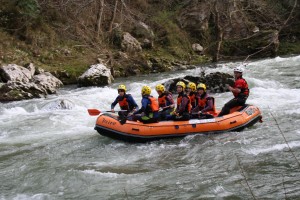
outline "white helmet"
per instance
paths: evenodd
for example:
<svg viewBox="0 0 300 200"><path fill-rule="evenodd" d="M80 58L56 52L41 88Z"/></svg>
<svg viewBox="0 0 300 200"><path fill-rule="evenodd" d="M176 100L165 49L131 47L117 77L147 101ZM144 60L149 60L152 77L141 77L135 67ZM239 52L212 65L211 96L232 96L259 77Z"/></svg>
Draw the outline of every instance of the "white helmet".
<svg viewBox="0 0 300 200"><path fill-rule="evenodd" d="M243 70L241 66L237 66L239 67L234 68L234 72L236 72L243 73Z"/></svg>

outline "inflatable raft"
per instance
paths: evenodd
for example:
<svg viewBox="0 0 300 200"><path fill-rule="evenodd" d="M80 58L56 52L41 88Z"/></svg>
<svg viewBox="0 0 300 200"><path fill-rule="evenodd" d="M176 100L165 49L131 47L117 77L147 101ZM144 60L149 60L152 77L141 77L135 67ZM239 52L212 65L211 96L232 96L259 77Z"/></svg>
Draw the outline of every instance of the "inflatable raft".
<svg viewBox="0 0 300 200"><path fill-rule="evenodd" d="M245 128L251 126L262 119L261 113L258 107L251 105L246 105L242 107L238 107L230 114L220 117L216 117L209 119L192 119L188 121L161 121L157 123L145 124L138 121L131 121L127 120L125 124L121 124L117 115L112 113L101 113L97 119L95 127L99 134L115 139L131 142L145 142L154 140L188 136L186 135L217 133L232 131L240 131Z"/></svg>

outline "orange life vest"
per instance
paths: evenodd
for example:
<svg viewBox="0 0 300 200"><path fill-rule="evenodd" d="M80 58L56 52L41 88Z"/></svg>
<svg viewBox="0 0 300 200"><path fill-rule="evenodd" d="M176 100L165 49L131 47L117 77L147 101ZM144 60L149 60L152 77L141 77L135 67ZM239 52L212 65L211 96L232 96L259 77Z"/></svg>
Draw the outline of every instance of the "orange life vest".
<svg viewBox="0 0 300 200"><path fill-rule="evenodd" d="M158 97L159 108L160 107L166 107L167 105L167 98L166 94L162 94L162 95Z"/></svg>
<svg viewBox="0 0 300 200"><path fill-rule="evenodd" d="M207 95L205 95L204 98L198 97L198 102L199 110L200 110L204 109L207 103L207 101L211 99L213 102L213 107L212 109L214 110L210 110L206 112L213 114L214 112L215 114L215 101L214 97L210 97Z"/></svg>
<svg viewBox="0 0 300 200"><path fill-rule="evenodd" d="M159 105L157 100L155 100L157 99L152 96L147 97L149 98L150 102L151 102L150 107L152 111L153 112L157 112L159 109Z"/></svg>

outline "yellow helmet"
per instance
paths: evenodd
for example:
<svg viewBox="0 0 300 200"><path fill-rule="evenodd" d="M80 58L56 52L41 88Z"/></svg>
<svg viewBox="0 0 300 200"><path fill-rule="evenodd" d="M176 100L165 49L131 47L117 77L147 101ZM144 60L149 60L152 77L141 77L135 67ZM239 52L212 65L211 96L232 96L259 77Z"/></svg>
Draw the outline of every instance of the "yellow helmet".
<svg viewBox="0 0 300 200"><path fill-rule="evenodd" d="M193 92L196 91L196 84L192 82L189 82L187 86L187 88L190 88Z"/></svg>
<svg viewBox="0 0 300 200"><path fill-rule="evenodd" d="M142 95L150 95L151 93L151 88L148 86L143 86L141 91Z"/></svg>
<svg viewBox="0 0 300 200"><path fill-rule="evenodd" d="M156 91L159 91L164 92L165 91L165 87L161 84L158 84L156 87Z"/></svg>
<svg viewBox="0 0 300 200"><path fill-rule="evenodd" d="M118 88L118 90L124 90L126 93L126 86L124 85L119 85Z"/></svg>
<svg viewBox="0 0 300 200"><path fill-rule="evenodd" d="M205 93L206 91L206 85L202 83L200 83L197 85L197 89L201 89L201 87L204 91Z"/></svg>
<svg viewBox="0 0 300 200"><path fill-rule="evenodd" d="M181 86L184 90L186 86L184 82L180 81L178 82L177 82L176 86Z"/></svg>

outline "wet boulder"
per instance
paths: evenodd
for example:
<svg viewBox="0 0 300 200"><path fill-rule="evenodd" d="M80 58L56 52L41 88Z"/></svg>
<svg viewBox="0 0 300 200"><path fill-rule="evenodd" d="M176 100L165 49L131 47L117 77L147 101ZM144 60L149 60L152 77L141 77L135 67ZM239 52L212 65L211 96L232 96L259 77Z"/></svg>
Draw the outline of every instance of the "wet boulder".
<svg viewBox="0 0 300 200"><path fill-rule="evenodd" d="M226 86L226 84L231 85L235 84L234 83L234 78L232 75L225 73L218 72L214 73L211 73L206 75L192 76L186 76L183 78L177 78L169 80L163 84L166 88L168 90L173 93L177 93L176 88L176 84L178 81L182 81L188 84L188 82L193 82L197 84L202 83L206 84L207 90L208 91L212 93L220 93L229 91Z"/></svg>
<svg viewBox="0 0 300 200"><path fill-rule="evenodd" d="M15 101L27 99L38 98L44 97L46 95L46 91L41 88L37 87L39 86L32 82L25 83L17 81L8 81L7 83L0 85L0 100L1 102L8 101Z"/></svg>
<svg viewBox="0 0 300 200"><path fill-rule="evenodd" d="M29 69L18 65L10 64L11 65L1 66L0 71L1 71L0 76L3 82L0 86L0 101L13 101L27 99L44 97L49 94L53 94L56 93L57 89L63 85L61 81L48 72L43 72L37 75L32 75L37 72L33 64L28 65Z"/></svg>
<svg viewBox="0 0 300 200"><path fill-rule="evenodd" d="M25 82L29 82L32 78L33 75L32 72L24 67L14 64L9 64L0 67L0 76L3 82L14 81Z"/></svg>
<svg viewBox="0 0 300 200"><path fill-rule="evenodd" d="M36 74L36 68L33 63L29 63L24 66L24 67L30 71L32 77L33 76Z"/></svg>
<svg viewBox="0 0 300 200"><path fill-rule="evenodd" d="M52 94L56 92L57 88L61 87L63 84L62 82L50 73L48 72L44 72L46 73L39 74L34 76L34 83L40 88L47 92L45 93L48 94Z"/></svg>
<svg viewBox="0 0 300 200"><path fill-rule="evenodd" d="M102 86L110 84L114 81L114 79L111 73L111 70L104 65L102 64L96 64L91 66L89 66L91 67L78 78L78 85L82 87L91 86Z"/></svg>
<svg viewBox="0 0 300 200"><path fill-rule="evenodd" d="M75 105L74 102L71 101L67 99L57 99L59 100L52 101L45 104L41 109L42 110L49 110L47 111L56 110L69 110L73 109Z"/></svg>

